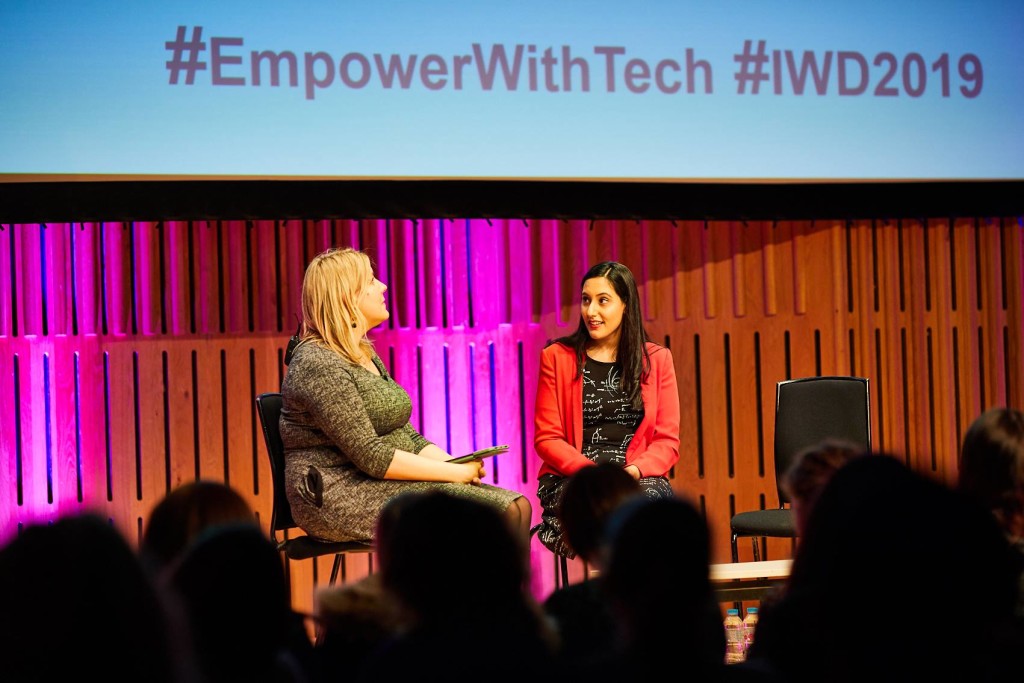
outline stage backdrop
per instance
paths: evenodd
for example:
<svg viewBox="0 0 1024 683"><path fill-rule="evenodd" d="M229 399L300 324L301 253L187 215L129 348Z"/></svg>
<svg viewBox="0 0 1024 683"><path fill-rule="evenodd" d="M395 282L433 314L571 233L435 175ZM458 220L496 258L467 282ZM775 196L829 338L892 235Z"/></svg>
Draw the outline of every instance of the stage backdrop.
<svg viewBox="0 0 1024 683"><path fill-rule="evenodd" d="M412 398L414 425L453 454L496 443L510 443L511 451L488 462L488 481L523 492L534 502L539 461L532 447L538 353L548 340L571 332L577 321L580 277L589 265L608 258L625 262L636 274L650 336L673 351L681 401L682 457L671 476L675 491L696 501L711 526L716 561L729 561L728 522L734 511L778 505L771 460L776 382L823 373L870 377L873 445L944 481L955 479L958 443L968 423L985 408L998 404L1024 408L1024 231L1019 218L782 223L508 220L223 221L0 225L0 532L5 540L27 524L89 509L105 515L136 543L156 502L172 487L199 477L226 481L244 494L266 523L271 497L268 462L254 407L255 394L280 389L283 347L296 326L302 273L310 257L329 246L351 245L369 252L388 291L391 319L372 336L379 353ZM329 560L290 563L296 608L309 610L314 589L328 578ZM553 557L535 541L531 550L536 594L543 596L555 586ZM373 571L371 556L347 561L345 581ZM770 558L790 554L789 542L771 541Z"/></svg>

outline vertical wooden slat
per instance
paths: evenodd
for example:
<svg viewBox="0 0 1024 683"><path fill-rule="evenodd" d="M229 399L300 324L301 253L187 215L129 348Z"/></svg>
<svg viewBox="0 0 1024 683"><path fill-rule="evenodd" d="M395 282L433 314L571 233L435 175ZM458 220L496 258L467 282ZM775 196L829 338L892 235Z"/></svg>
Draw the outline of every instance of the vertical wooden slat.
<svg viewBox="0 0 1024 683"><path fill-rule="evenodd" d="M306 265L302 250L303 232L300 221L283 221L274 228L274 242L279 252L277 256L278 279L274 282L274 287L279 289L276 296L280 306L276 330L289 335L294 334L301 319L301 287Z"/></svg>
<svg viewBox="0 0 1024 683"><path fill-rule="evenodd" d="M189 223L184 221L168 221L163 223L162 234L164 241L165 265L165 282L161 284L166 288L163 299L166 310L165 314L168 334L175 335L187 334L191 328L192 307L190 297L193 286L192 277L193 273L189 259Z"/></svg>
<svg viewBox="0 0 1024 683"><path fill-rule="evenodd" d="M108 505L107 494L107 474L108 428L105 404L106 386L104 380L105 356L104 338L98 335L88 335L77 338L75 346L78 354L77 425L77 438L80 446L83 498L83 505L91 509L105 511Z"/></svg>
<svg viewBox="0 0 1024 683"><path fill-rule="evenodd" d="M472 290L472 316L475 326L491 329L497 326L504 319L504 256L501 246L501 240L497 239L498 228L483 220L469 220L469 238L472 248L469 277L469 283Z"/></svg>
<svg viewBox="0 0 1024 683"><path fill-rule="evenodd" d="M418 279L420 271L419 256L412 248L415 228L412 221L404 220L394 220L389 227L389 242L387 256L389 268L391 295L391 313L396 327L416 329L422 324L420 303L418 297L420 290Z"/></svg>
<svg viewBox="0 0 1024 683"><path fill-rule="evenodd" d="M540 262L534 249L533 241L534 235L528 223L522 220L510 220L505 223L509 238L509 259L508 291L511 297L511 304L509 310L509 321L513 323L522 322L537 322L538 318L533 311L533 304L537 290L544 286L544 281L540 276ZM451 293L458 298L460 292L454 288Z"/></svg>
<svg viewBox="0 0 1024 683"><path fill-rule="evenodd" d="M987 408L1006 405L1006 385L1004 369L1007 350L1004 345L1004 335L1000 333L1007 323L1006 312L1002 305L1002 283L1004 278L1002 238L998 222L986 220L979 223L974 231L977 250L973 255L972 262L978 270L971 290L970 307L974 317L973 326L984 333L982 345L979 349L974 367L984 380L985 393L981 397L982 405Z"/></svg>
<svg viewBox="0 0 1024 683"><path fill-rule="evenodd" d="M942 465L957 448L957 432L959 428L965 391L960 349L964 341L958 325L958 317L953 308L956 275L951 270L951 245L948 220L931 219L926 224L932 279L931 287L933 312L931 334L933 342L932 389L935 395L934 440L930 454L936 464L935 475L941 478L945 476Z"/></svg>
<svg viewBox="0 0 1024 683"><path fill-rule="evenodd" d="M249 333L251 323L250 310L250 280L248 272L249 259L239 257L248 253L247 242L250 229L248 223L243 221L222 221L221 247L225 256L221 264L222 273L221 282L223 287L224 331L228 333Z"/></svg>
<svg viewBox="0 0 1024 683"><path fill-rule="evenodd" d="M15 342L9 337L5 337L0 345L0 502L0 543L6 543L9 538L16 533L21 504L18 493L18 462L20 442L18 426L20 422L20 392L18 386L20 362Z"/></svg>
<svg viewBox="0 0 1024 683"><path fill-rule="evenodd" d="M184 483L198 478L200 473L197 464L197 430L200 426L195 424L194 415L197 411L193 389L192 356L192 346L186 341L175 341L167 345L161 359L162 367L166 367L166 399L167 407L165 415L170 483L172 488Z"/></svg>
<svg viewBox="0 0 1024 683"><path fill-rule="evenodd" d="M197 380L196 387L197 422L200 478L207 478L223 481L227 474L224 457L223 384L224 379L221 361L222 344L197 346L194 350L193 361Z"/></svg>
<svg viewBox="0 0 1024 683"><path fill-rule="evenodd" d="M578 320L578 307L580 300L580 284L583 275L589 267L588 244L586 240L587 223L583 221L572 221L564 220L557 223L557 236L556 251L552 254L559 264L556 273L558 298L554 301L560 317L570 331L576 328Z"/></svg>
<svg viewBox="0 0 1024 683"><path fill-rule="evenodd" d="M443 379L446 395L444 404L446 408L445 431L448 437L443 447L452 454L461 454L473 451L472 418L470 412L475 408L469 400L471 394L469 364L468 340L465 334L447 334L442 337L446 340L441 350L447 369ZM488 470L493 469L488 462Z"/></svg>
<svg viewBox="0 0 1024 683"><path fill-rule="evenodd" d="M1024 411L1024 217L1008 217L1003 219L1003 261L1006 265L1006 278L1005 276L1007 323L1004 331L1008 344L1005 375L1009 377L1006 404Z"/></svg>
<svg viewBox="0 0 1024 683"><path fill-rule="evenodd" d="M128 528L135 517L139 493L137 486L136 450L139 446L136 436L135 411L136 387L133 377L133 356L134 350L129 343L110 344L105 348L107 369L106 388L109 405L108 440L109 454L109 512L113 518L119 520L123 528Z"/></svg>
<svg viewBox="0 0 1024 683"><path fill-rule="evenodd" d="M219 224L211 221L197 221L192 224L193 254L193 273L192 282L195 313L195 334L216 334L223 331L221 314L223 301L221 274L221 250L218 242Z"/></svg>
<svg viewBox="0 0 1024 683"><path fill-rule="evenodd" d="M16 240L16 233L21 231L21 226L0 224L0 338L13 336L15 332L15 326L14 313L16 309L15 289L16 285L16 260L13 253Z"/></svg>
<svg viewBox="0 0 1024 683"><path fill-rule="evenodd" d="M157 339L144 341L140 340L133 346L135 372L138 380L139 392L136 401L137 409L139 468L138 476L140 494L139 515L146 519L152 509L166 494L170 486L168 479L168 455L166 451L163 364L164 345Z"/></svg>
<svg viewBox="0 0 1024 683"><path fill-rule="evenodd" d="M251 341L244 338L224 340L223 348L224 388L222 420L224 427L222 445L227 463L226 478L232 486L250 500L255 497L255 473L252 456L254 416L251 409L254 398L250 385L250 355Z"/></svg>
<svg viewBox="0 0 1024 683"><path fill-rule="evenodd" d="M98 223L81 223L72 226L72 234L70 238L73 242L74 294L76 305L76 316L77 334L102 334L104 299L103 274L101 269L103 245L101 239L102 231Z"/></svg>
<svg viewBox="0 0 1024 683"><path fill-rule="evenodd" d="M563 277L561 271L561 265L558 247L560 239L560 220L542 220L533 222L538 233L533 239L539 262L539 268L535 270L537 282L542 285L535 300L537 305L536 312L540 321L549 329L554 328L563 322L560 294L562 290Z"/></svg>
<svg viewBox="0 0 1024 683"><path fill-rule="evenodd" d="M874 287L874 302L871 309L875 311L877 338L881 340L881 347L875 350L881 356L877 361L883 368L881 375L875 372L875 386L868 389L876 389L875 401L878 402L883 395L876 392L884 390L883 410L879 417L882 427L874 433L881 435L878 445L891 455L902 456L905 442L902 413L898 408L904 404L905 398L903 391L903 337L901 330L905 324L904 313L900 311L899 286L899 272L896 223L879 219L873 222L870 232L872 253L871 259Z"/></svg>
<svg viewBox="0 0 1024 683"><path fill-rule="evenodd" d="M132 284L134 291L137 333L141 335L158 335L162 332L163 298L165 284L161 279L160 246L162 231L159 224L151 222L137 222L132 225L134 251L130 257L134 263L134 280Z"/></svg>
<svg viewBox="0 0 1024 683"><path fill-rule="evenodd" d="M58 514L81 511L82 506L79 500L79 469L77 460L76 415L76 372L74 351L77 347L77 338L62 334L53 336L53 354L50 360L49 388L52 394L52 415L50 431L52 450L52 477L54 497Z"/></svg>
<svg viewBox="0 0 1024 683"><path fill-rule="evenodd" d="M436 220L419 220L416 229L416 244L420 255L419 278L417 284L418 296L423 319L422 325L428 327L445 327L444 297L446 293L444 288L442 263L444 256L441 236L446 222L444 219Z"/></svg>

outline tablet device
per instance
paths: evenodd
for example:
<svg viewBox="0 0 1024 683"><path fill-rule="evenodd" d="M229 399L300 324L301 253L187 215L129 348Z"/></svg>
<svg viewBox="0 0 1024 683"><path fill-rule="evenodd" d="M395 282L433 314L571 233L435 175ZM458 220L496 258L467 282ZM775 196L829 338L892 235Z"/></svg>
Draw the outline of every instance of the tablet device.
<svg viewBox="0 0 1024 683"><path fill-rule="evenodd" d="M501 453L506 452L511 447L508 445L498 445L475 451L465 455L452 458L447 462L458 463L464 463L485 458Z"/></svg>

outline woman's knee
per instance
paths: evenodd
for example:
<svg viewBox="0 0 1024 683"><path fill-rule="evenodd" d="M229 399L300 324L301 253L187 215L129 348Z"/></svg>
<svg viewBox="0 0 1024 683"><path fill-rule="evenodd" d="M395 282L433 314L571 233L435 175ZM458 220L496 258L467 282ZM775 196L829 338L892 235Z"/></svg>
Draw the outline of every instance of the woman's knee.
<svg viewBox="0 0 1024 683"><path fill-rule="evenodd" d="M528 525L532 519L532 507L529 499L524 496L519 496L512 501L506 509L506 514L510 520L519 525Z"/></svg>

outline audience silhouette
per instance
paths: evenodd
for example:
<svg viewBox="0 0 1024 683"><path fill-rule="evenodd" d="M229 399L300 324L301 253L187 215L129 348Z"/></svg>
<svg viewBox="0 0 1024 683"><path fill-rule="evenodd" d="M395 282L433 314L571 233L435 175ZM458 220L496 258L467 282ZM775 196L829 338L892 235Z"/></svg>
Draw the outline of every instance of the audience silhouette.
<svg viewBox="0 0 1024 683"><path fill-rule="evenodd" d="M604 567L605 530L609 516L625 501L641 493L639 483L619 466L606 463L580 469L566 481L558 509L564 542L598 574L581 582L560 588L551 593L543 603L544 611L553 620L559 635L559 658L571 672L573 663L603 655L613 647L616 639L616 621L609 605L600 574Z"/></svg>
<svg viewBox="0 0 1024 683"><path fill-rule="evenodd" d="M403 493L386 504L378 520L376 538L380 577L402 620L401 631L370 656L358 680L479 681L534 681L541 672L550 671L554 649L553 634L539 606L527 591L528 567L525 545L505 518L494 507L438 491Z"/></svg>
<svg viewBox="0 0 1024 683"><path fill-rule="evenodd" d="M195 480L180 485L173 489L154 506L147 521L139 552L145 567L156 576L176 561L190 544L201 534L209 528L225 524L251 522L254 526L257 522L254 512L247 501L235 490L225 483L209 480Z"/></svg>
<svg viewBox="0 0 1024 683"><path fill-rule="evenodd" d="M312 648L300 617L292 611L282 558L273 543L254 525L244 523L213 526L196 538L169 572L168 579L172 595L181 601L182 611L187 621L198 666L206 683L236 681L286 683L309 683L317 678Z"/></svg>
<svg viewBox="0 0 1024 683"><path fill-rule="evenodd" d="M315 646L317 660L326 680L339 680L361 669L371 653L396 634L398 630L398 615L393 601L383 590L379 574L372 574L354 582L320 589L315 596L314 610L318 625L318 634Z"/></svg>
<svg viewBox="0 0 1024 683"><path fill-rule="evenodd" d="M50 524L28 526L0 552L0 679L10 683L60 681L82 678L114 683L143 681L161 683L186 680L189 662L182 642L177 641L163 602L126 539L106 520L90 513L60 519Z"/></svg>
<svg viewBox="0 0 1024 683"><path fill-rule="evenodd" d="M992 408L981 414L972 424L965 435L960 456L958 487L993 514L1015 551L1022 569L1020 576L1015 614L1019 618L1024 619L1024 412L1008 408Z"/></svg>
<svg viewBox="0 0 1024 683"><path fill-rule="evenodd" d="M1010 674L1006 630L1014 601L1016 576L1009 547L990 515L946 486L916 473L889 455L853 459L834 473L819 495L798 548L784 596L763 609L748 662L773 669L792 681L843 681L925 679L932 677L999 681Z"/></svg>
<svg viewBox="0 0 1024 683"><path fill-rule="evenodd" d="M642 497L622 503L608 521L608 555L604 575L604 585L620 627L616 648L606 657L592 661L585 670L585 677L599 681L641 680L662 677L667 665L687 673L687 680L700 681L720 680L725 674L725 642L720 613L709 579L710 545L706 522L691 502L679 497L652 500Z"/></svg>
<svg viewBox="0 0 1024 683"><path fill-rule="evenodd" d="M439 491L405 492L385 504L375 526L379 572L349 585L321 589L315 601L321 636L314 649L300 616L292 610L282 558L243 498L226 485L198 480L175 489L153 509L138 554L109 522L91 513L67 517L48 525L31 525L0 551L0 653L5 681L56 681L91 672L107 681L301 683L341 680L493 681L515 683L579 676L597 683L660 677L668 665L693 681L845 681L947 678L1000 682L1013 676L1024 639L1020 603L1024 539L1024 414L1000 407L981 414L964 436L956 491L885 454L869 457L847 444L827 441L802 453L782 479L799 518L800 540L784 592L763 604L757 633L745 663L725 665L721 612L709 582L710 542L707 523L692 502L678 496L653 500L639 495L636 481L616 465L584 468L568 479L558 513L565 540L597 575L552 593L541 607L530 594L527 547L496 508Z"/></svg>
<svg viewBox="0 0 1024 683"><path fill-rule="evenodd" d="M798 535L802 535L816 500L832 475L841 467L852 459L866 454L862 448L856 445L836 440L827 440L798 452L782 477L782 487L790 500Z"/></svg>

